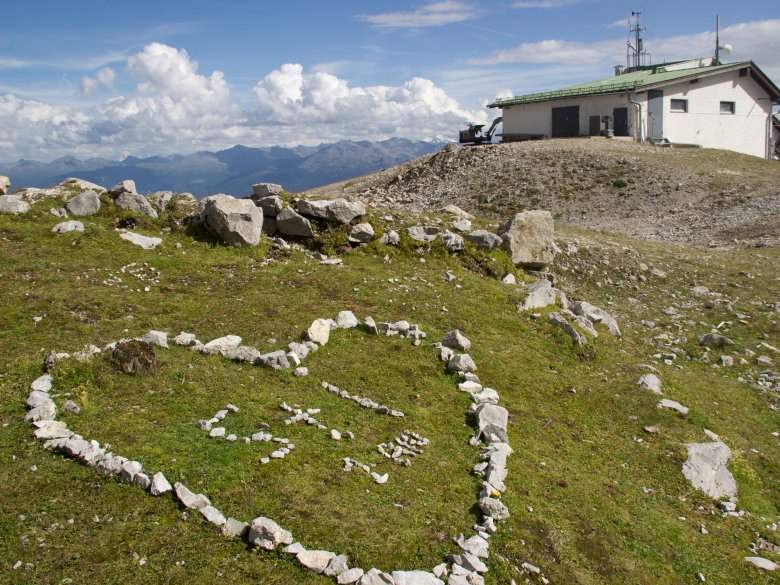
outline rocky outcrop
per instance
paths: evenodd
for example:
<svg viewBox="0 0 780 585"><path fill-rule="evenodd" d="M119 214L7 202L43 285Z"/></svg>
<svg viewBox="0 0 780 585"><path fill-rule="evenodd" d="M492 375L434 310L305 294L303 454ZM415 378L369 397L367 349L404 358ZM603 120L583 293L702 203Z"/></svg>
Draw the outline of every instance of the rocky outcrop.
<svg viewBox="0 0 780 585"><path fill-rule="evenodd" d="M351 202L344 199L326 200L311 200L299 199L296 204L296 208L298 212L304 215L321 219L341 224L349 224L353 219L365 215L366 211L365 206L359 202Z"/></svg>
<svg viewBox="0 0 780 585"><path fill-rule="evenodd" d="M556 249L553 239L553 220L549 211L539 210L517 213L500 228L498 235L502 237L503 247L511 256L513 262L520 267L537 270L542 269L553 261Z"/></svg>
<svg viewBox="0 0 780 585"><path fill-rule="evenodd" d="M215 195L207 198L200 215L201 220L207 229L221 238L224 242L235 245L257 246L261 237L263 221L263 215L260 209L250 200L239 200L227 195Z"/></svg>
<svg viewBox="0 0 780 585"><path fill-rule="evenodd" d="M309 238L314 236L314 232L310 221L288 206L280 212L276 217L277 228L280 233L290 236Z"/></svg>
<svg viewBox="0 0 780 585"><path fill-rule="evenodd" d="M695 488L702 490L714 499L733 497L737 495L737 486L733 476L727 468L728 463L732 456L732 452L726 444L717 440L716 442L690 444L686 445L688 452L688 458L683 465L683 474Z"/></svg>
<svg viewBox="0 0 780 585"><path fill-rule="evenodd" d="M101 207L100 197L96 191L90 189L82 192L71 199L64 205L68 212L76 216L88 216L97 214Z"/></svg>

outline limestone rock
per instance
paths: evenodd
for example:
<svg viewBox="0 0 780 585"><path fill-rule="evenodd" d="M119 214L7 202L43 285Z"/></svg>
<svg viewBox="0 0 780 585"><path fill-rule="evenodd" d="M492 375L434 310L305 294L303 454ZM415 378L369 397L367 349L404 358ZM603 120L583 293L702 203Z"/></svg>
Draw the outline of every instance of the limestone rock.
<svg viewBox="0 0 780 585"><path fill-rule="evenodd" d="M49 374L44 374L32 382L30 386L30 390L41 392L48 392L52 389L53 377Z"/></svg>
<svg viewBox="0 0 780 585"><path fill-rule="evenodd" d="M394 581L391 574L384 573L377 569L373 568L365 573L357 582L358 585L395 585Z"/></svg>
<svg viewBox="0 0 780 585"><path fill-rule="evenodd" d="M390 230L390 231L382 235L379 240L379 243L389 245L399 246L400 242L400 237L398 233L394 230Z"/></svg>
<svg viewBox="0 0 780 585"><path fill-rule="evenodd" d="M441 343L443 346L462 351L468 351L471 346L471 342L466 337L462 335L460 331L457 329L447 332L443 337Z"/></svg>
<svg viewBox="0 0 780 585"><path fill-rule="evenodd" d="M101 202L98 193L91 189L89 189L70 199L65 205L68 212L76 216L89 216L97 214L101 207Z"/></svg>
<svg viewBox="0 0 780 585"><path fill-rule="evenodd" d="M186 508L198 510L210 504L210 502L208 498L202 494L196 494L190 491L187 487L176 481L174 488L176 495L179 500Z"/></svg>
<svg viewBox="0 0 780 585"><path fill-rule="evenodd" d="M17 215L29 212L31 208L30 204L14 195L0 195L0 213L5 213Z"/></svg>
<svg viewBox="0 0 780 585"><path fill-rule="evenodd" d="M336 554L332 552L320 550L308 550L297 553L297 560L306 568L315 572L315 573L322 574Z"/></svg>
<svg viewBox="0 0 780 585"><path fill-rule="evenodd" d="M716 348L721 348L735 344L732 340L718 333L709 333L699 336L698 340L700 344L707 347Z"/></svg>
<svg viewBox="0 0 780 585"><path fill-rule="evenodd" d="M108 190L108 194L114 199L120 195L127 193L137 193L135 182L131 180L123 180L112 187Z"/></svg>
<svg viewBox="0 0 780 585"><path fill-rule="evenodd" d="M422 242L427 242L429 243L434 241L438 235L440 230L434 227L414 226L407 228L407 233L412 240Z"/></svg>
<svg viewBox="0 0 780 585"><path fill-rule="evenodd" d="M281 528L277 523L270 519L263 517L258 517L252 521L248 536L248 540L250 544L257 546L266 550L272 550L280 544L291 544L293 540L291 533Z"/></svg>
<svg viewBox="0 0 780 585"><path fill-rule="evenodd" d="M207 505L200 509L200 512L207 521L219 527L223 527L226 523L226 519L222 513L217 509L211 505Z"/></svg>
<svg viewBox="0 0 780 585"><path fill-rule="evenodd" d="M638 381L638 385L644 388L649 390L655 394L659 395L663 395L662 389L662 382L655 374L649 373L641 376Z"/></svg>
<svg viewBox="0 0 780 585"><path fill-rule="evenodd" d="M140 340L150 344L155 345L162 348L168 349L168 335L166 332L151 330L144 335Z"/></svg>
<svg viewBox="0 0 780 585"><path fill-rule="evenodd" d="M464 246L464 241L463 237L448 230L445 230L438 235L445 249L451 253L463 250Z"/></svg>
<svg viewBox="0 0 780 585"><path fill-rule="evenodd" d="M320 345L324 345L328 342L330 333L330 323L328 320L319 318L315 320L307 330L307 335L309 340Z"/></svg>
<svg viewBox="0 0 780 585"><path fill-rule="evenodd" d="M499 234L502 238L504 248L511 256L514 263L524 268L537 269L542 269L553 261L556 249L553 239L553 220L549 211L539 210L533 210L516 214L499 229Z"/></svg>
<svg viewBox="0 0 780 585"><path fill-rule="evenodd" d="M573 325L567 320L562 311L548 314L548 322L553 325L561 329L579 346L583 346L587 344L587 339L577 331Z"/></svg>
<svg viewBox="0 0 780 585"><path fill-rule="evenodd" d="M284 350L279 350L277 351L266 354L259 355L254 362L257 365L261 364L267 367L269 367L275 370L286 370L291 366L287 354Z"/></svg>
<svg viewBox="0 0 780 585"><path fill-rule="evenodd" d="M350 242L357 243L367 243L373 240L375 232L371 224L369 223L361 223L354 226L350 229L348 238Z"/></svg>
<svg viewBox="0 0 780 585"><path fill-rule="evenodd" d="M780 570L780 565L766 558L760 557L750 556L752 557L745 557L745 561L746 561L763 570L771 572L775 571Z"/></svg>
<svg viewBox="0 0 780 585"><path fill-rule="evenodd" d="M485 516L492 518L497 521L506 520L510 516L509 511L505 505L498 499L489 497L479 498L478 505Z"/></svg>
<svg viewBox="0 0 780 585"><path fill-rule="evenodd" d="M475 371L477 367L469 354L454 354L449 360L447 364L447 371L461 373L467 373Z"/></svg>
<svg viewBox="0 0 780 585"><path fill-rule="evenodd" d="M283 200L277 195L268 195L258 198L252 197L258 207L260 207L264 216L264 221L269 218L276 218L283 208Z"/></svg>
<svg viewBox="0 0 780 585"><path fill-rule="evenodd" d="M498 235L483 229L479 229L471 232L465 237L468 241L472 242L476 247L487 251L491 251L502 246L503 239Z"/></svg>
<svg viewBox="0 0 780 585"><path fill-rule="evenodd" d="M340 224L349 224L353 219L365 215L366 211L365 206L359 202L351 202L344 199L326 200L308 200L302 199L297 201L296 208L301 214L323 219Z"/></svg>
<svg viewBox="0 0 780 585"><path fill-rule="evenodd" d="M144 249L149 250L155 249L157 247L162 243L162 239L157 237L150 237L128 231L119 233L120 238Z"/></svg>
<svg viewBox="0 0 780 585"><path fill-rule="evenodd" d="M485 539L478 535L474 535L468 539L464 539L462 534L456 539L456 543L466 552L480 558L486 558L489 556L488 547L488 543Z"/></svg>
<svg viewBox="0 0 780 585"><path fill-rule="evenodd" d="M394 585L444 585L444 582L432 573L418 570L411 571L393 571L392 574Z"/></svg>
<svg viewBox="0 0 780 585"><path fill-rule="evenodd" d="M201 220L206 228L227 243L237 245L257 246L260 240L263 222L263 212L250 200L239 200L226 195L214 195L206 198L200 216Z"/></svg>
<svg viewBox="0 0 780 585"><path fill-rule="evenodd" d="M173 191L158 191L149 196L148 201L158 213L163 213L167 208L174 196Z"/></svg>
<svg viewBox="0 0 780 585"><path fill-rule="evenodd" d="M527 295L519 309L523 311L542 308L546 307L555 303L556 299L556 292L549 281L545 279L537 281L526 287Z"/></svg>
<svg viewBox="0 0 780 585"><path fill-rule="evenodd" d="M688 415L689 409L681 404L679 402L667 399L662 399L657 405L658 408L662 408L667 409L674 410L683 415Z"/></svg>
<svg viewBox="0 0 780 585"><path fill-rule="evenodd" d="M464 218L457 221L452 224L452 229L458 232L464 233L469 231L473 225L470 220Z"/></svg>
<svg viewBox="0 0 780 585"><path fill-rule="evenodd" d="M359 326L359 322L358 320L352 311L345 310L340 312L335 319L337 327L341 329L347 329L354 328Z"/></svg>
<svg viewBox="0 0 780 585"><path fill-rule="evenodd" d="M460 219L473 220L476 218L473 215L469 213L457 206L453 204L447 204L439 210L454 215Z"/></svg>
<svg viewBox="0 0 780 585"><path fill-rule="evenodd" d="M114 203L119 210L137 213L153 218L159 217L157 212L145 197L137 193L121 193L115 198Z"/></svg>
<svg viewBox="0 0 780 585"><path fill-rule="evenodd" d="M172 491L172 487L162 472L158 472L153 475L151 482L150 492L153 496L157 496L167 492Z"/></svg>
<svg viewBox="0 0 780 585"><path fill-rule="evenodd" d="M226 521L222 528L222 534L229 538L244 538L249 529L249 524L245 522L229 517Z"/></svg>
<svg viewBox="0 0 780 585"><path fill-rule="evenodd" d="M584 301L573 302L568 307L574 314L583 316L593 323L601 323L607 326L608 330L613 336L620 337L621 333L616 320L607 312L602 309Z"/></svg>
<svg viewBox="0 0 780 585"><path fill-rule="evenodd" d="M487 403L483 403L478 406L475 411L477 419L477 434L478 438L484 438L491 442L495 441L504 442L508 441L507 431L508 417L508 411L503 407L496 405Z"/></svg>
<svg viewBox="0 0 780 585"><path fill-rule="evenodd" d="M0 196L7 194L10 190L11 183L9 177L5 176L0 176Z"/></svg>
<svg viewBox="0 0 780 585"><path fill-rule="evenodd" d="M309 238L314 236L314 232L310 221L302 216L290 207L287 207L276 215L277 225L279 232L285 235L290 236Z"/></svg>
<svg viewBox="0 0 780 585"><path fill-rule="evenodd" d="M56 224L52 229L52 233L63 234L75 231L78 232L84 232L84 224L79 221L71 220Z"/></svg>
<svg viewBox="0 0 780 585"><path fill-rule="evenodd" d="M258 201L266 197L273 196L278 196L283 190L281 184L267 183L252 184L252 200Z"/></svg>
<svg viewBox="0 0 780 585"><path fill-rule="evenodd" d="M731 450L721 441L706 443L687 444L688 458L684 463L682 468L684 476L689 480L694 487L703 491L714 499L719 499L737 496L737 486L733 476L727 468L728 463L732 456Z"/></svg>
<svg viewBox="0 0 780 585"><path fill-rule="evenodd" d="M233 335L228 335L210 341L204 345L202 351L208 354L214 354L227 355L227 353L238 348L241 342L241 337Z"/></svg>
<svg viewBox="0 0 780 585"><path fill-rule="evenodd" d="M347 555L335 555L330 561L328 565L323 572L324 575L331 577L335 577L340 575L349 570Z"/></svg>
<svg viewBox="0 0 780 585"><path fill-rule="evenodd" d="M337 576L337 583L340 585L350 585L357 582L364 574L364 570L361 568L351 568Z"/></svg>

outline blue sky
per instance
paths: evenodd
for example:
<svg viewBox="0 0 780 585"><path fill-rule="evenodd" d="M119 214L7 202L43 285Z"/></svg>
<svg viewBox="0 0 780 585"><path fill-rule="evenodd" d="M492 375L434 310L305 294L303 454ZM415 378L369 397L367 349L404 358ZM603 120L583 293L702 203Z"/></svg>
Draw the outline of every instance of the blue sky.
<svg viewBox="0 0 780 585"><path fill-rule="evenodd" d="M468 120L485 121L494 113L483 106L496 97L532 92L607 76L625 57L626 20L632 10L640 10L653 62L711 55L715 15L721 15L722 41L735 46L731 60L753 59L776 81L780 80L780 14L766 2L578 0L443 1L222 1L51 2L47 1L9 4L3 8L3 31L0 44L0 161L23 157L46 160L63 155L120 157L225 148L237 143L253 146L309 144L342 139L380 140L394 135L415 138L451 137Z"/></svg>

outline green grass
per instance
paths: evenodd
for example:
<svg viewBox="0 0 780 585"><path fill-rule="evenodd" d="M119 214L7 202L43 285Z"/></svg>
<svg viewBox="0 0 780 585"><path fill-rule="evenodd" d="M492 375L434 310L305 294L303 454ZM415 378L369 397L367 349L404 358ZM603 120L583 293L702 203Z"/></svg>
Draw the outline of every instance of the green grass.
<svg viewBox="0 0 780 585"><path fill-rule="evenodd" d="M27 388L50 349L69 352L154 330L194 332L202 341L233 333L265 352L299 339L313 318L334 316L344 308L375 319L416 321L430 336L419 348L407 340L374 337L358 331L335 332L329 344L306 359L307 379L176 348L157 351L163 365L156 376L135 379L113 372L106 355L84 364L62 361L55 373L55 393L66 393L82 407L82 414L61 413L72 428L208 495L225 514L248 520L263 514L276 519L308 547L336 550L366 569L430 568L455 549L450 538L475 523L478 480L469 473L479 451L469 445L468 401L428 344L456 326L471 339L480 379L499 391L510 416L511 457L505 499L513 515L492 539L488 583L523 582L514 568L526 560L541 567L553 583L692 583L699 570L713 583L771 583L773 578L742 561L755 532L777 543L778 536L765 528L780 515L778 414L768 408L774 399L738 379L754 377L760 369L753 363L727 370L680 358L672 367L654 360L654 335L667 330L693 353L696 335L725 320L737 352L763 342L780 345L777 315L766 305L777 301L778 250L719 251L682 249L601 233L561 230L560 241L580 239L579 252L556 263L560 280L572 299L586 299L616 314L625 336L620 340L603 335L583 351L544 321L516 311L518 292L494 279L506 269L503 260L469 250L458 260L433 247L420 264L418 247L367 246L344 255L344 266L324 266L300 253L225 247L174 228L157 251L144 251L118 239L109 211L89 220L86 234L55 236L49 230L57 222L43 202L27 217L0 216L0 365L0 483L4 502L0 512L0 582L157 583L326 583L278 553L257 552L225 539L195 513L183 515L172 499L152 497L43 449L23 419ZM687 442L706 440L702 426L720 434L736 454L732 469L740 487L740 507L751 513L744 519L722 519L707 496L691 488L680 472ZM285 461L259 465L270 444L215 441L194 426L230 402L241 408L224 425L242 438L263 421L297 445ZM405 429L419 432L432 442L408 469L385 461L375 447ZM354 431L356 440L333 442L325 431L283 423L280 401L323 410L317 417L330 427ZM644 362L658 367L668 396L692 408L688 418L657 410L656 398L635 386ZM399 420L366 411L319 388L322 380L405 411L408 418ZM390 483L379 487L358 469L344 474L340 460L347 455L391 473ZM690 291L694 280L729 299L708 310ZM159 272L159 285L120 270L135 261L142 276ZM639 271L640 261L667 271L664 279ZM672 304L681 307L680 329L662 310ZM164 219L137 229L147 235L159 235ZM641 319L657 321L656 331L640 325ZM658 425L659 435L646 434L643 425ZM447 269L459 278L454 283L442 280ZM33 566L11 570L17 559Z"/></svg>

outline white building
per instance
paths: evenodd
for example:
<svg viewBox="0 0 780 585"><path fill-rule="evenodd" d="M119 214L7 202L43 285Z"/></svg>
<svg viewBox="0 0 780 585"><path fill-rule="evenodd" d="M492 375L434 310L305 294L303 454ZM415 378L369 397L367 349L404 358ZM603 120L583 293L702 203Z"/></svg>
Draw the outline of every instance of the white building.
<svg viewBox="0 0 780 585"><path fill-rule="evenodd" d="M621 67L616 67L616 76L552 91L496 100L487 107L502 109L504 141L538 137L564 137L598 135L608 128L617 136L633 137L639 141L658 141L730 150L765 158L772 158L778 137L773 135L773 104L780 104L780 90L753 61L716 65L711 58L670 64L641 67L627 72Z"/></svg>

